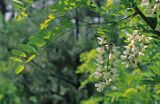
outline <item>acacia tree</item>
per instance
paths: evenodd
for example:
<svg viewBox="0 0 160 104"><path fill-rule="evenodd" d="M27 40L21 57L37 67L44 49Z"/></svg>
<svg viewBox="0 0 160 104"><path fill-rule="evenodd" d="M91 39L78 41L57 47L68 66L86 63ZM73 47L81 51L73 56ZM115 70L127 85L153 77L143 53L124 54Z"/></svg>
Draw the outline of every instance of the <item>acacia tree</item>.
<svg viewBox="0 0 160 104"><path fill-rule="evenodd" d="M12 51L14 56L10 59L16 62L16 73L18 74L25 69L25 65L37 57L39 48L46 46L52 41L69 32L76 32L77 40L81 31L83 34L83 28L89 29L91 28L93 30L98 41L97 49L94 49L87 53L81 54L81 59L84 63L78 68L77 73L81 73L89 75L83 82L82 80L82 88L88 85L89 83L94 82L97 89L102 94L95 98L96 94L93 93L93 96L89 99L82 102L87 104L92 103L104 102L108 103L137 104L145 103L148 104L158 104L160 99L159 100L160 88L160 82L159 80L160 72L158 69L160 66L159 58L160 54L159 42L160 32L160 18L159 20L160 12L160 4L159 0L92 0L57 0L53 5L49 7L50 10L45 20L39 24L39 32L44 33L42 34L34 35L28 38L28 41L24 44L20 44L17 49ZM24 18L22 17L33 18L30 14L30 10L33 6L34 2L31 0L14 0L14 4L16 7L18 12L17 19L18 21ZM89 32L84 34L89 35Z"/></svg>

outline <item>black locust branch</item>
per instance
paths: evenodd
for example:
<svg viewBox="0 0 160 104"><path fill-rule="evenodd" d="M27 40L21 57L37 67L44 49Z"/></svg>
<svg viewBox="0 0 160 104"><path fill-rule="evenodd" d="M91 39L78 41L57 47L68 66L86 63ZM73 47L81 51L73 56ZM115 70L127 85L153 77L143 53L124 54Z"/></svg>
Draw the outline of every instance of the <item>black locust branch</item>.
<svg viewBox="0 0 160 104"><path fill-rule="evenodd" d="M151 20L147 18L140 9L136 6L135 9L136 13L139 14L139 15L148 25L153 31L153 32L159 36L160 36L160 32L156 30L155 31L155 26L153 22L151 21L149 21Z"/></svg>

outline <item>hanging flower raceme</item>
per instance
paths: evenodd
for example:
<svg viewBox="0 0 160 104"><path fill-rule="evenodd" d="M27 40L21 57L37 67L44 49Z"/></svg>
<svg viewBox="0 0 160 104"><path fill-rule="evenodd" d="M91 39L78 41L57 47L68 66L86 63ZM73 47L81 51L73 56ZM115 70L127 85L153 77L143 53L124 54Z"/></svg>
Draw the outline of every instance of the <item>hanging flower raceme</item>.
<svg viewBox="0 0 160 104"><path fill-rule="evenodd" d="M151 37L147 37L144 35L140 35L138 30L136 30L132 33L134 34L127 34L127 38L128 42L129 42L127 46L123 46L126 48L124 52L123 50L123 53L120 57L122 61L123 62L121 63L126 65L126 69L129 65L137 66L137 63L141 61L140 56L142 56L145 54L143 53L144 51L148 46L144 44L150 43L148 42L152 39Z"/></svg>
<svg viewBox="0 0 160 104"><path fill-rule="evenodd" d="M119 57L120 52L118 52L118 48L114 45L113 44L107 45L104 38L100 37L98 37L98 44L101 46L97 48L97 53L98 51L97 58L97 65L96 63L97 67L95 74L94 72L95 77L101 79L102 81L96 83L95 86L97 89L97 91L101 92L104 88L108 86L111 85L111 87L112 90L113 88L113 90L117 89L116 86L114 86L110 84L114 83L112 82L115 81L116 77L118 76L118 72L116 68L115 67L116 63L117 65L117 57Z"/></svg>

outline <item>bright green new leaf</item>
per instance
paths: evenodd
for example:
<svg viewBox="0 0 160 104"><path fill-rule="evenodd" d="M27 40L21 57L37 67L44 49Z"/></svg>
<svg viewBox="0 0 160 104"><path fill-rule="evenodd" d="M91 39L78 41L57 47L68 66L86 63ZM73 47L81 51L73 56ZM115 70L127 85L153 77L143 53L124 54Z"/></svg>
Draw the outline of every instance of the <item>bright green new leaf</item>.
<svg viewBox="0 0 160 104"><path fill-rule="evenodd" d="M20 14L21 16L26 17L29 15L25 12L23 10Z"/></svg>
<svg viewBox="0 0 160 104"><path fill-rule="evenodd" d="M107 0L104 5L103 8L106 9L107 9L112 6L113 0Z"/></svg>
<svg viewBox="0 0 160 104"><path fill-rule="evenodd" d="M22 17L20 14L16 16L16 20L19 21L23 18Z"/></svg>
<svg viewBox="0 0 160 104"><path fill-rule="evenodd" d="M114 0L107 0L107 5L106 3L107 7L108 7L112 5L113 1Z"/></svg>
<svg viewBox="0 0 160 104"><path fill-rule="evenodd" d="M10 60L17 62L23 62L20 58L16 57L10 57Z"/></svg>
<svg viewBox="0 0 160 104"><path fill-rule="evenodd" d="M36 56L34 53L33 55L32 55L27 59L26 63L27 63L33 60Z"/></svg>
<svg viewBox="0 0 160 104"><path fill-rule="evenodd" d="M36 45L34 46L40 47L44 46L46 44L45 40L39 37L35 36L31 36L29 39L29 44Z"/></svg>
<svg viewBox="0 0 160 104"><path fill-rule="evenodd" d="M24 69L24 66L22 65L18 65L16 69L16 74L17 74L21 73Z"/></svg>
<svg viewBox="0 0 160 104"><path fill-rule="evenodd" d="M12 50L12 54L22 57L27 57L27 55L23 52L19 50Z"/></svg>

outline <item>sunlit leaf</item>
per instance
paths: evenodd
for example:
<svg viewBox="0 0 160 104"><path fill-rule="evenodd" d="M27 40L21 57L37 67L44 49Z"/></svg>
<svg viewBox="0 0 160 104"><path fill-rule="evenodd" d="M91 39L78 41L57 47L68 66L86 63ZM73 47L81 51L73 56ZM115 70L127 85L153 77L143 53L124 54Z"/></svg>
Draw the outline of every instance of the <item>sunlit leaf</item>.
<svg viewBox="0 0 160 104"><path fill-rule="evenodd" d="M113 2L113 0L106 0L106 1L103 6L103 7L106 11L108 8L112 6Z"/></svg>
<svg viewBox="0 0 160 104"><path fill-rule="evenodd" d="M27 17L29 15L23 11L20 13L23 17Z"/></svg>
<svg viewBox="0 0 160 104"><path fill-rule="evenodd" d="M23 62L20 58L16 57L10 57L10 60L17 62Z"/></svg>
<svg viewBox="0 0 160 104"><path fill-rule="evenodd" d="M24 69L24 66L22 65L18 65L16 69L16 74L17 74L21 73Z"/></svg>
<svg viewBox="0 0 160 104"><path fill-rule="evenodd" d="M48 18L53 20L53 19L57 18L52 14L50 14L49 13Z"/></svg>
<svg viewBox="0 0 160 104"><path fill-rule="evenodd" d="M27 59L26 63L27 63L33 60L36 56L34 53L33 55L32 55Z"/></svg>
<svg viewBox="0 0 160 104"><path fill-rule="evenodd" d="M19 13L16 17L16 20L19 21L23 18L22 17Z"/></svg>

